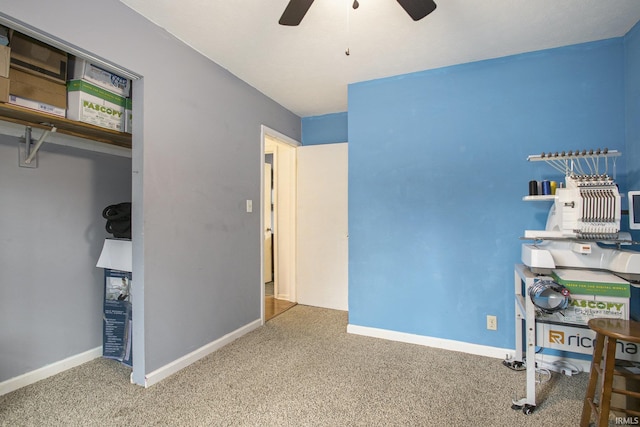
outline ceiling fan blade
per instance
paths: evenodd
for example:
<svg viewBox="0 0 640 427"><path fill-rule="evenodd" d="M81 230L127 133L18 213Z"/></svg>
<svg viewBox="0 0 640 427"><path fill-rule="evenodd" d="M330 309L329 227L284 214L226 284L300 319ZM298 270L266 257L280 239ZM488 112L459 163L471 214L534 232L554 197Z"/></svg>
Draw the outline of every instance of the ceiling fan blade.
<svg viewBox="0 0 640 427"><path fill-rule="evenodd" d="M278 24L289 26L295 26L299 25L301 21L312 4L314 0L290 0L281 17Z"/></svg>
<svg viewBox="0 0 640 427"><path fill-rule="evenodd" d="M410 16L415 22L425 17L436 9L436 5L434 1L430 0L396 0L404 9Z"/></svg>

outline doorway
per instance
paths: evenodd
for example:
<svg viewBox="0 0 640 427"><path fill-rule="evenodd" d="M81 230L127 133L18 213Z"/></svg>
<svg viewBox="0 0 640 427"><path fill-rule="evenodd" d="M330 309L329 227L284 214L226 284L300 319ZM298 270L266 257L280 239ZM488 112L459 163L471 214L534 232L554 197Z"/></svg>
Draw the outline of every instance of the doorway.
<svg viewBox="0 0 640 427"><path fill-rule="evenodd" d="M261 286L262 304L262 318L264 322L287 310L296 304L296 233L296 148L299 143L273 130L263 126L262 131L262 147L261 162L263 171L262 176L263 185L261 221L262 237L262 258L263 262Z"/></svg>

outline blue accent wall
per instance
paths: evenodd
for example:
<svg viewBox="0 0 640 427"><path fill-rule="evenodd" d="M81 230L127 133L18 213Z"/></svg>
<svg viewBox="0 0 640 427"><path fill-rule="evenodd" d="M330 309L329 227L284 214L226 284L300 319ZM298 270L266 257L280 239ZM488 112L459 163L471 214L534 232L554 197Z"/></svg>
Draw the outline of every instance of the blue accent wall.
<svg viewBox="0 0 640 427"><path fill-rule="evenodd" d="M628 167L627 171L629 190L640 190L640 24L638 24L624 37L625 64L625 90L626 112L626 155Z"/></svg>
<svg viewBox="0 0 640 427"><path fill-rule="evenodd" d="M626 114L626 146L624 154L627 160L627 190L640 190L640 23L636 25L624 38L625 60L625 92ZM632 287L631 294L631 317L640 321L640 289ZM634 241L640 241L640 232L634 230L631 234ZM627 227L628 217L623 216L623 226ZM628 199L623 198L623 208L628 203ZM640 249L637 244L634 249Z"/></svg>
<svg viewBox="0 0 640 427"><path fill-rule="evenodd" d="M349 318L350 324L505 348L514 348L514 264L519 262L524 229L544 229L550 202L523 202L530 179L563 181L563 176L544 163L529 163L526 156L543 152L594 148L625 149L625 46L622 38L618 38L352 84L349 88L348 130L349 152ZM498 331L486 331L486 315L498 315ZM624 156L617 161L618 179L624 180Z"/></svg>
<svg viewBox="0 0 640 427"><path fill-rule="evenodd" d="M312 145L332 143L342 143L348 141L348 116L346 112L342 112L316 116L312 116L306 117L301 119L302 135L302 145Z"/></svg>

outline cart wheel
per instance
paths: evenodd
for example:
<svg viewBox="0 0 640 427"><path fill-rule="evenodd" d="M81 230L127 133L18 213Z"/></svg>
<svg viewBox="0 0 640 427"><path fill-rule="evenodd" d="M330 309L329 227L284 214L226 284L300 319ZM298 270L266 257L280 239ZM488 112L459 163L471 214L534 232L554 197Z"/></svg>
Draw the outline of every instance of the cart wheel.
<svg viewBox="0 0 640 427"><path fill-rule="evenodd" d="M513 404L511 405L511 409L516 410L521 410L522 408L522 406L521 405Z"/></svg>
<svg viewBox="0 0 640 427"><path fill-rule="evenodd" d="M522 408L522 410L525 415L529 415L532 414L535 409L535 405L531 405L527 404Z"/></svg>

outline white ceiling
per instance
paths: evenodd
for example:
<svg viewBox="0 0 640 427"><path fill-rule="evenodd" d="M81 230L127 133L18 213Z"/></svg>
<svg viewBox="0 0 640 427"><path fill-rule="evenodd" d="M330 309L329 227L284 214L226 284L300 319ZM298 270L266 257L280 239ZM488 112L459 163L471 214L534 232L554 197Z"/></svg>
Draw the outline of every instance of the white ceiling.
<svg viewBox="0 0 640 427"><path fill-rule="evenodd" d="M296 114L302 117L347 111L347 85L351 83L492 58L591 41L623 36L640 20L640 0L435 0L438 6L434 13L415 23L395 0L359 0L360 6L356 11L350 8L352 0L316 0L298 27L279 26L278 21L289 0L120 0L130 7ZM350 55L344 53L348 47Z"/></svg>

